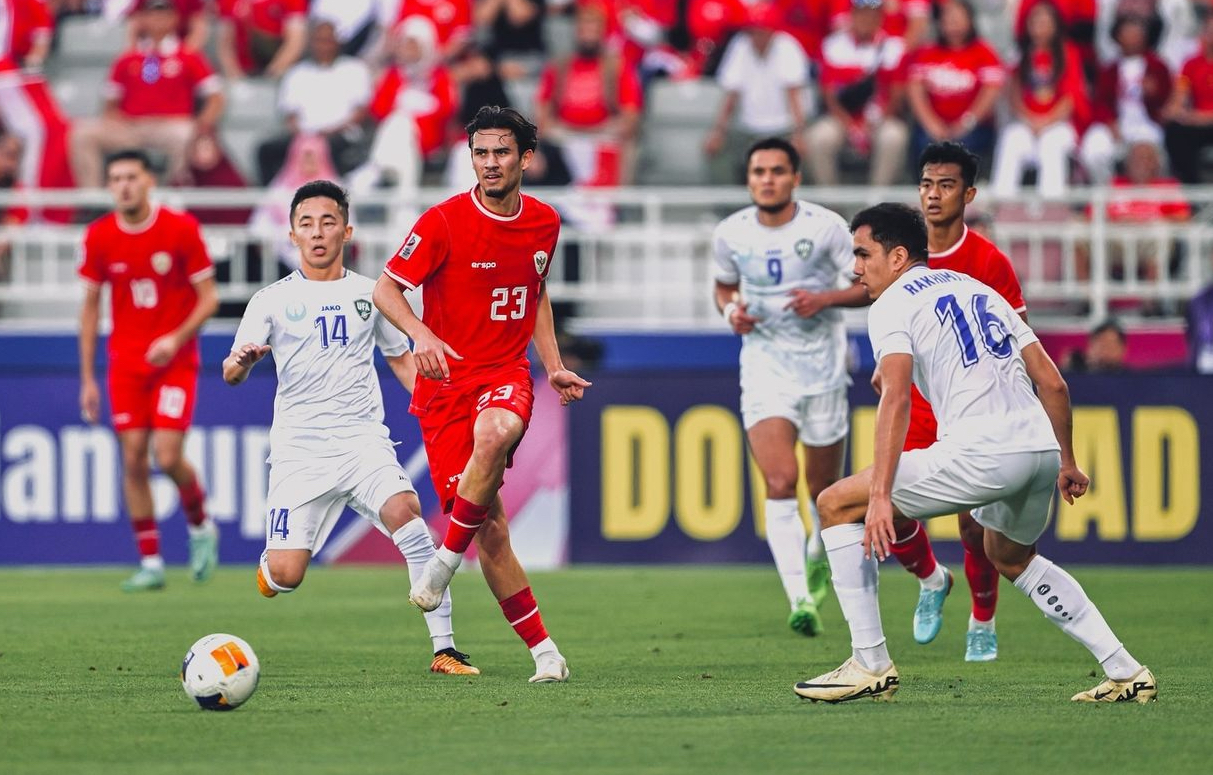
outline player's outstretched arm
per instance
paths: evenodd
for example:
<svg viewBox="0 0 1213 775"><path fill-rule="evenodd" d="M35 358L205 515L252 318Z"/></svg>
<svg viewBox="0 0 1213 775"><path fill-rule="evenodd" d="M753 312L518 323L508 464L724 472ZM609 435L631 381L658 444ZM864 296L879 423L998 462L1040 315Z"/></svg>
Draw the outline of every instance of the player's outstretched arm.
<svg viewBox="0 0 1213 775"><path fill-rule="evenodd" d="M580 400L584 395L584 390L592 384L564 366L560 353L555 331L554 316L545 283L542 284L536 310L536 322L533 337L536 350L547 373L550 385L560 394L561 404L566 406L573 401Z"/></svg>
<svg viewBox="0 0 1213 775"><path fill-rule="evenodd" d="M910 388L912 380L913 357L905 353L891 353L880 360L879 367L882 377L882 390L876 416L875 454L868 511L865 520L865 533L864 540L865 556L874 555L882 561L889 555L891 546L896 540L893 527L894 508L891 499L894 478L909 426L910 404Z"/></svg>
<svg viewBox="0 0 1213 775"><path fill-rule="evenodd" d="M98 326L100 311L100 286L91 283L86 286L85 296L80 318L79 345L81 386L80 397L81 418L91 424L98 421L100 409L100 393L95 373L95 361Z"/></svg>
<svg viewBox="0 0 1213 775"><path fill-rule="evenodd" d="M1037 387L1039 398L1048 416L1061 449L1061 466L1058 483L1062 496L1068 503L1073 503L1074 498L1084 495L1089 485L1089 479L1078 467L1074 455L1072 435L1072 415L1068 385L1047 353L1039 342L1033 342L1023 349L1022 354L1028 374Z"/></svg>
<svg viewBox="0 0 1213 775"><path fill-rule="evenodd" d="M463 360L461 356L431 331L415 314L398 284L386 274L382 274L376 283L372 297L374 304L384 317L413 340L413 353L418 373L426 378L442 380L450 377L450 369L446 359Z"/></svg>
<svg viewBox="0 0 1213 775"><path fill-rule="evenodd" d="M225 382L234 386L244 382L256 363L270 353L271 349L269 345L258 345L251 343L247 343L232 351L223 363L223 375Z"/></svg>

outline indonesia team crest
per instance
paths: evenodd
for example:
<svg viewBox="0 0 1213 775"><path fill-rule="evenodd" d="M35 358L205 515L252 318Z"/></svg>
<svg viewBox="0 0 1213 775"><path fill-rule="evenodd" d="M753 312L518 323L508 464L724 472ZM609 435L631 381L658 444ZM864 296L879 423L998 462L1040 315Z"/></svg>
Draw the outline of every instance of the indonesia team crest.
<svg viewBox="0 0 1213 775"><path fill-rule="evenodd" d="M168 252L162 251L158 251L151 256L151 264L154 271L161 275L167 274L172 266L172 257Z"/></svg>
<svg viewBox="0 0 1213 775"><path fill-rule="evenodd" d="M354 302L355 309L361 319L365 321L368 320L371 314L372 306L368 300L363 299L359 299Z"/></svg>
<svg viewBox="0 0 1213 775"><path fill-rule="evenodd" d="M535 252L533 256L535 265L537 272L542 277L549 264L550 258L546 251L541 250Z"/></svg>

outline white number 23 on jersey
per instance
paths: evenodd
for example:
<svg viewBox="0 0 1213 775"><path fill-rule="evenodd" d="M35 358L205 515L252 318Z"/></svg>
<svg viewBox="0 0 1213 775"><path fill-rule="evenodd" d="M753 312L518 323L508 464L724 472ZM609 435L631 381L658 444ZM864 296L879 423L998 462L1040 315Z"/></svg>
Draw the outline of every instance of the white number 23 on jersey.
<svg viewBox="0 0 1213 775"><path fill-rule="evenodd" d="M493 289L492 294L493 301L490 308L490 319L496 321L504 321L508 319L521 319L525 317L526 309L527 286L519 286L512 288L502 287Z"/></svg>

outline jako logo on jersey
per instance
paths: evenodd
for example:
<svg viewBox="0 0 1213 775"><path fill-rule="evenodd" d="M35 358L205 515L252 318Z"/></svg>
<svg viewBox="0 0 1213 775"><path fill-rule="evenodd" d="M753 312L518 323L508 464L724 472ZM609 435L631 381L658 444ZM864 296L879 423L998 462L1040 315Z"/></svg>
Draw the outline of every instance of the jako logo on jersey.
<svg viewBox="0 0 1213 775"><path fill-rule="evenodd" d="M794 247L797 254L801 259L807 260L812 252L814 245L813 240L801 239L796 242Z"/></svg>
<svg viewBox="0 0 1213 775"><path fill-rule="evenodd" d="M533 257L537 273L542 276L549 263L549 254L545 251L541 250L534 253Z"/></svg>
<svg viewBox="0 0 1213 775"><path fill-rule="evenodd" d="M495 269L497 266L496 262L471 262L471 268L476 269Z"/></svg>
<svg viewBox="0 0 1213 775"><path fill-rule="evenodd" d="M159 275L166 275L172 266L172 257L168 252L162 251L158 251L152 255L151 260L152 267Z"/></svg>
<svg viewBox="0 0 1213 775"><path fill-rule="evenodd" d="M421 236L412 232L397 254L400 259L407 260L418 246L422 240Z"/></svg>
<svg viewBox="0 0 1213 775"><path fill-rule="evenodd" d="M342 307L338 304L334 305L322 305L320 312L331 311L340 311Z"/></svg>
<svg viewBox="0 0 1213 775"><path fill-rule="evenodd" d="M297 304L288 304L285 309L285 314L288 320L295 321L301 320L305 317L307 310L306 305L301 303Z"/></svg>
<svg viewBox="0 0 1213 775"><path fill-rule="evenodd" d="M368 300L363 299L359 299L354 302L355 310L362 320L368 320L371 314L372 306Z"/></svg>

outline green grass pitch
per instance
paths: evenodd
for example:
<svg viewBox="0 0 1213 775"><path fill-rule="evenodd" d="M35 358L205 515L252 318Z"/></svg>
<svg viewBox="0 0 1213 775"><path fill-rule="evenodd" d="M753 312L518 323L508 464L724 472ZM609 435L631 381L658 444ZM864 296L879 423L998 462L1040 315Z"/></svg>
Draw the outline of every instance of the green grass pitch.
<svg viewBox="0 0 1213 775"><path fill-rule="evenodd" d="M961 580L947 605L945 627L935 644L914 645L909 622L917 585L895 567L882 573L882 613L903 685L894 703L809 704L790 692L795 680L834 668L849 653L848 637L835 601L826 604L827 632L809 640L786 629L783 595L772 567L578 568L532 578L547 625L569 659L573 679L566 685L528 685L532 664L476 572L458 574L454 586L457 642L485 672L479 679L431 675L429 644L421 616L404 603L408 577L402 568L314 568L300 592L268 601L257 596L251 568L224 568L209 585L193 585L181 568L170 569L168 590L131 597L116 588L128 569L3 570L0 579L0 773L175 773L413 773L424 775L535 773L1027 773L1210 772L1213 683L1208 663L1213 652L1212 570L1073 568L1132 652L1156 671L1161 700L1150 706L1078 706L1068 697L1094 684L1094 661L1004 581L998 617L1001 657L994 663L973 666L962 662L968 591ZM231 632L249 640L262 662L261 686L248 704L232 713L204 713L182 694L176 672L192 641L212 632Z"/></svg>

